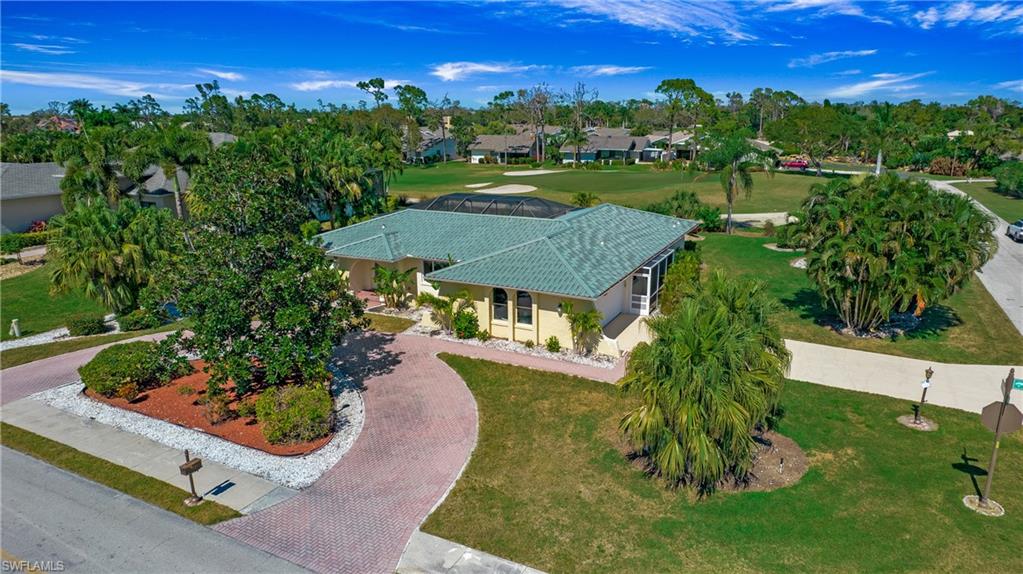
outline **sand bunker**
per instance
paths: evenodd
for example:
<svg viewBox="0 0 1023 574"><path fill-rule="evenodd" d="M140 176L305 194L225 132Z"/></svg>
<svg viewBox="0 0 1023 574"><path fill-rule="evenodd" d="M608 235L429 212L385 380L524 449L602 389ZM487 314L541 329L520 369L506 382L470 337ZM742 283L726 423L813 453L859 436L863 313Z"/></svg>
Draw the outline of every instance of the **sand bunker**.
<svg viewBox="0 0 1023 574"><path fill-rule="evenodd" d="M487 182L483 183L469 184L465 185L466 188L475 189L484 187L488 186L492 184L492 182Z"/></svg>
<svg viewBox="0 0 1023 574"><path fill-rule="evenodd" d="M482 190L478 192L485 194L515 194L526 193L534 191L538 188L534 186L515 184L510 184Z"/></svg>
<svg viewBox="0 0 1023 574"><path fill-rule="evenodd" d="M513 171L506 172L502 175L515 177L522 176L544 175L547 174L562 173L568 170L560 170L538 169L533 170Z"/></svg>

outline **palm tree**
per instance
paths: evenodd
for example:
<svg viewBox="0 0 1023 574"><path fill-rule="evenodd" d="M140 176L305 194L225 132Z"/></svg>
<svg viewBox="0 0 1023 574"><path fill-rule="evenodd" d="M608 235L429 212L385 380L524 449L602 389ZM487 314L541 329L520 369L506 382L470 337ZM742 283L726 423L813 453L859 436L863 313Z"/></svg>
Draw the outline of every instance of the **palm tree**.
<svg viewBox="0 0 1023 574"><path fill-rule="evenodd" d="M637 346L629 361L627 373L620 384L622 391L640 396L642 405L623 416L619 426L638 452L648 457L651 470L674 486L687 482L706 492L728 476L740 481L749 477L757 447L751 433L765 427L779 397L790 356L770 319L775 303L754 283L720 277L715 278L698 296L683 300L671 314L653 317L647 321L654 340Z"/></svg>
<svg viewBox="0 0 1023 574"><path fill-rule="evenodd" d="M455 318L464 312L470 312L474 310L474 303L471 295L467 289L462 289L450 296L435 295L428 293L420 293L415 301L421 306L429 306L431 310L431 317L444 331L451 332L453 328Z"/></svg>
<svg viewBox="0 0 1023 574"><path fill-rule="evenodd" d="M581 191L574 194L572 198L572 204L582 208L592 207L600 202L600 197L591 192L585 192Z"/></svg>
<svg viewBox="0 0 1023 574"><path fill-rule="evenodd" d="M883 162L883 154L892 141L896 138L899 128L894 116L892 103L885 102L884 104L872 106L873 117L869 125L870 138L877 151L874 175L880 175Z"/></svg>
<svg viewBox="0 0 1023 574"><path fill-rule="evenodd" d="M720 170L720 181L726 197L727 207L726 231L731 235L733 228L733 213L734 201L740 190L748 199L751 195L753 188L752 170L756 167L762 168L769 176L773 174L772 167L773 163L768 155L754 147L742 135L734 135L725 138L712 150L704 155L704 160L709 165Z"/></svg>
<svg viewBox="0 0 1023 574"><path fill-rule="evenodd" d="M190 177L194 167L205 162L211 150L211 143L205 133L173 125L158 132L149 145L153 159L160 167L166 179L173 180L175 212L180 220L184 218L181 183L178 170Z"/></svg>
<svg viewBox="0 0 1023 574"><path fill-rule="evenodd" d="M393 308L403 307L409 294L409 286L412 276L415 272L414 267L404 271L398 269L378 265L374 266L374 284L378 293L382 296L386 307Z"/></svg>
<svg viewBox="0 0 1023 574"><path fill-rule="evenodd" d="M61 179L62 201L66 210L72 208L76 203L101 198L105 198L110 205L116 205L120 198L116 167L124 152L124 137L120 131L109 127L96 127L76 138L69 138L61 142L55 151L55 158L65 169L65 176Z"/></svg>
<svg viewBox="0 0 1023 574"><path fill-rule="evenodd" d="M561 305L562 311L569 323L574 349L584 354L588 354L592 352L598 343L602 329L603 314L595 308L584 311L575 311L572 301L563 301Z"/></svg>
<svg viewBox="0 0 1023 574"><path fill-rule="evenodd" d="M55 217L50 224L55 233L48 245L48 257L51 262L51 289L55 292L80 290L105 306L118 312L135 309L141 289L151 283L159 263L179 252L177 224L169 210L157 209L143 209L133 202L121 202L114 210L101 203L81 203L63 215Z"/></svg>

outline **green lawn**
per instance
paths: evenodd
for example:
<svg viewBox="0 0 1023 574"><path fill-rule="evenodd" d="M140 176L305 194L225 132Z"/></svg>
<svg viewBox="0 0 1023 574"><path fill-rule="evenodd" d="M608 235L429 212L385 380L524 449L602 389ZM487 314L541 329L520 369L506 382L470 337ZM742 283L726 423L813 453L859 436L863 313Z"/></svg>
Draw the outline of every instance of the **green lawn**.
<svg viewBox="0 0 1023 574"><path fill-rule="evenodd" d="M509 177L502 174L510 170L522 170L521 166L470 165L461 161L444 165L409 168L391 184L390 193L407 195L411 197L431 197L449 193L474 191L464 185L490 182L494 186L510 184L523 184L538 187L537 191L530 194L565 203L571 203L572 194L582 191L595 193L604 201L631 207L642 208L668 197L681 188L694 190L703 202L724 208L726 204L717 174L708 174L694 182L682 183L682 173L674 171L657 171L648 166L637 165L599 171L576 170L566 169L563 173L518 177ZM825 179L801 174L776 173L772 177L758 172L754 177L754 190L751 198L739 197L735 206L736 213L748 213L790 211L799 208L811 185Z"/></svg>
<svg viewBox="0 0 1023 574"><path fill-rule="evenodd" d="M0 444L119 491L204 525L209 525L241 516L235 510L212 501L207 501L197 507L188 507L182 502L190 496L188 492L159 480L99 458L7 423L0 423Z"/></svg>
<svg viewBox="0 0 1023 574"><path fill-rule="evenodd" d="M188 328L189 322L187 320L168 324L154 329L124 332L113 334L89 336L43 344L16 348L0 352L0 369L4 369L50 357L96 346L128 339L148 334Z"/></svg>
<svg viewBox="0 0 1023 574"><path fill-rule="evenodd" d="M1023 572L1023 489L1023 432L1003 439L992 497L1007 508L1006 517L985 518L963 507L961 497L975 492L969 472L984 472L962 462L964 450L974 465L986 466L993 438L973 414L930 406L929 415L941 425L937 432L923 433L900 426L894 418L911 411L909 402L796 382L787 383L781 400L786 412L778 430L796 441L810 457L811 467L799 483L785 489L758 493L718 493L701 501L685 490L670 491L624 460L616 422L632 403L607 384L460 357L441 355L467 383L476 400L480 417L479 440L468 466L451 493L422 527L427 532L550 572Z"/></svg>
<svg viewBox="0 0 1023 574"><path fill-rule="evenodd" d="M968 194L1007 222L1011 223L1023 218L1023 199L1011 197L995 191L995 182L987 183L960 183L954 184L955 187ZM1004 228L998 231L1004 233Z"/></svg>
<svg viewBox="0 0 1023 574"><path fill-rule="evenodd" d="M384 333L399 333L404 331L416 323L406 318L374 313L365 313L365 317L370 321L369 329Z"/></svg>
<svg viewBox="0 0 1023 574"><path fill-rule="evenodd" d="M784 308L778 316L784 337L829 345L944 362L976 364L1019 364L1023 359L1023 338L979 281L974 278L964 289L944 303L925 312L925 325L913 333L895 340L862 339L841 335L816 322L827 315L819 297L804 271L790 266L789 262L800 254L774 252L761 246L770 238L709 234L701 244L704 260L711 269L722 269L729 273L749 275L765 282L768 292L778 298Z"/></svg>
<svg viewBox="0 0 1023 574"><path fill-rule="evenodd" d="M9 334L9 327L12 319L19 319L22 336L37 334L64 326L67 318L80 313L88 313L103 314L107 312L102 306L80 293L71 292L54 296L49 295L49 267L43 266L38 269L0 282L0 328L0 339L5 340L12 338Z"/></svg>

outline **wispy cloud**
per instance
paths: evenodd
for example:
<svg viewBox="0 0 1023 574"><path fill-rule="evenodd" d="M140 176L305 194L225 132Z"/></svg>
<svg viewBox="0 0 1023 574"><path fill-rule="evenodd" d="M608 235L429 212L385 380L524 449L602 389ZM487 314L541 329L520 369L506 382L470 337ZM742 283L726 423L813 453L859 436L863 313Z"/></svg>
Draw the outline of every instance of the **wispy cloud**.
<svg viewBox="0 0 1023 574"><path fill-rule="evenodd" d="M201 74L214 76L219 79L231 81L240 81L245 79L245 75L235 72L204 68L200 68L195 71Z"/></svg>
<svg viewBox="0 0 1023 574"><path fill-rule="evenodd" d="M318 79L314 80L308 80L289 84L291 88L303 92L320 91L328 89L353 88L357 88L358 81L354 80L334 79ZM408 83L408 80L390 79L384 80L385 89L392 89L396 86Z"/></svg>
<svg viewBox="0 0 1023 574"><path fill-rule="evenodd" d="M722 36L732 41L744 41L752 40L757 37L746 30L731 4L722 3L711 3L687 0L621 0L612 2L605 0L553 0L561 7L648 30L691 36Z"/></svg>
<svg viewBox="0 0 1023 574"><path fill-rule="evenodd" d="M579 75L592 77L625 75L639 73L651 69L649 66L631 66L609 65L583 65L571 67L571 72Z"/></svg>
<svg viewBox="0 0 1023 574"><path fill-rule="evenodd" d="M876 23L887 24L892 24L892 21L880 15L873 13L869 13L859 4L850 0L778 0L766 4L766 12L773 12L806 11L813 17L842 16L861 17Z"/></svg>
<svg viewBox="0 0 1023 574"><path fill-rule="evenodd" d="M941 23L947 28L953 28L961 24L973 26L983 26L999 33L1006 33L1023 34L1023 4L1002 2L996 3L984 3L979 5L969 1L947 2L939 6L931 6L926 10L917 11L913 15L913 20L922 29L931 29Z"/></svg>
<svg viewBox="0 0 1023 574"><path fill-rule="evenodd" d="M37 34L34 34L30 36L33 40L42 41L52 41L77 44L85 44L89 41L78 38L67 36L57 36Z"/></svg>
<svg viewBox="0 0 1023 574"><path fill-rule="evenodd" d="M518 73L540 68L540 66L530 65L521 65L502 63L462 62L443 63L435 66L429 73L445 81L454 81L463 80L479 74L499 74Z"/></svg>
<svg viewBox="0 0 1023 574"><path fill-rule="evenodd" d="M1023 92L1023 79L1018 80L1013 80L1009 81L1001 82L995 85L995 88L999 89L1003 89L1020 92Z"/></svg>
<svg viewBox="0 0 1023 574"><path fill-rule="evenodd" d="M150 93L153 97L170 98L175 97L170 95L154 93L154 89L174 90L192 88L191 84L148 83L143 82L129 81L89 74L37 72L6 70L0 70L0 81L4 82L54 88L70 88L94 91L107 94L132 97L140 97Z"/></svg>
<svg viewBox="0 0 1023 574"><path fill-rule="evenodd" d="M865 50L856 50L836 51L814 54L804 58L798 58L791 60L788 64L788 68L807 67L813 67L820 64L845 59L873 55L877 53L877 49L869 49Z"/></svg>
<svg viewBox="0 0 1023 574"><path fill-rule="evenodd" d="M831 75L838 76L847 76L858 75L863 72L859 69L851 69L837 72Z"/></svg>
<svg viewBox="0 0 1023 574"><path fill-rule="evenodd" d="M905 92L919 87L919 84L909 83L934 72L924 72L915 74L881 73L872 75L870 80L842 86L835 88L828 93L828 97L853 99L875 92L895 93Z"/></svg>
<svg viewBox="0 0 1023 574"><path fill-rule="evenodd" d="M51 55L63 55L76 53L76 51L65 46L44 44L22 43L15 43L12 45L21 50Z"/></svg>

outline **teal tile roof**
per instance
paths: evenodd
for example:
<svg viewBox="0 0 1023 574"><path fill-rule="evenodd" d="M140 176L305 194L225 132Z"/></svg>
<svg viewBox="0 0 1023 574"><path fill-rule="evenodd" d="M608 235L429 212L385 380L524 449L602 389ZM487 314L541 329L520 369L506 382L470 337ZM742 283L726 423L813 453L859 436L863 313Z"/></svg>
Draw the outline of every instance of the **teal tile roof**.
<svg viewBox="0 0 1023 574"><path fill-rule="evenodd" d="M648 260L695 228L698 223L603 203L596 207L575 211L555 219L548 219L410 210L401 211L320 235L329 255L392 262L408 257L437 260L455 259L456 264L428 275L428 280L504 287L592 299L598 297Z"/></svg>

